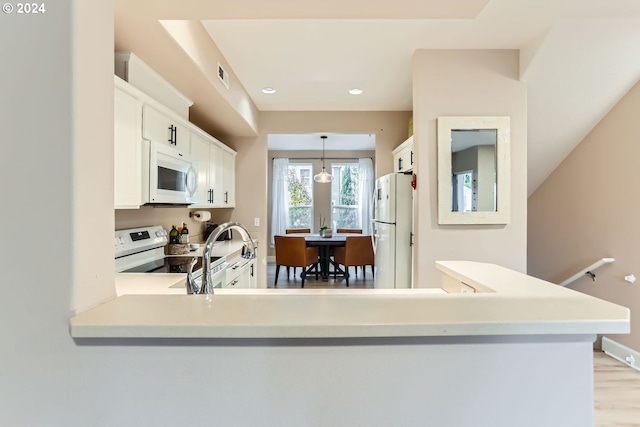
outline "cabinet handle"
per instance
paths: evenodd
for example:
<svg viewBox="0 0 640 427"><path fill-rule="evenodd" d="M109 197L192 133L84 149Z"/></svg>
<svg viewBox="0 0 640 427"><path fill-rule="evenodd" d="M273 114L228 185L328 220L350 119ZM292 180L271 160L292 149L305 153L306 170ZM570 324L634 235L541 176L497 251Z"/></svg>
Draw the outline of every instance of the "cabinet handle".
<svg viewBox="0 0 640 427"><path fill-rule="evenodd" d="M174 126L173 143L173 145L177 145L177 127Z"/></svg>
<svg viewBox="0 0 640 427"><path fill-rule="evenodd" d="M403 158L399 158L398 161L398 170L402 170L403 168Z"/></svg>
<svg viewBox="0 0 640 427"><path fill-rule="evenodd" d="M214 190L210 189L208 191L209 196L208 201L209 203L213 203L213 191Z"/></svg>
<svg viewBox="0 0 640 427"><path fill-rule="evenodd" d="M228 192L225 192L224 195L224 203L227 204L228 204Z"/></svg>
<svg viewBox="0 0 640 427"><path fill-rule="evenodd" d="M414 153L412 150L410 154L410 160L411 158L410 162L412 166L414 163L413 157Z"/></svg>
<svg viewBox="0 0 640 427"><path fill-rule="evenodd" d="M250 266L250 274L252 278L254 275L254 266L252 263Z"/></svg>
<svg viewBox="0 0 640 427"><path fill-rule="evenodd" d="M173 145L174 143L173 139L174 137L174 126L172 125L171 124L169 128L168 128L170 131L169 138L168 142Z"/></svg>

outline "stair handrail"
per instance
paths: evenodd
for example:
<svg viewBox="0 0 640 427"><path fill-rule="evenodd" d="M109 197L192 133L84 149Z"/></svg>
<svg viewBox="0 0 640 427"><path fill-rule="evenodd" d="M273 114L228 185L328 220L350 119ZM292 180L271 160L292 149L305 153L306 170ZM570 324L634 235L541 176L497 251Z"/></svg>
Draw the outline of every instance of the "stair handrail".
<svg viewBox="0 0 640 427"><path fill-rule="evenodd" d="M566 286L580 278L586 274L590 276L594 282L596 279L596 275L592 271L596 269L605 264L613 263L616 260L613 258L602 258L589 266L581 270L577 273L568 278L559 284L561 286Z"/></svg>

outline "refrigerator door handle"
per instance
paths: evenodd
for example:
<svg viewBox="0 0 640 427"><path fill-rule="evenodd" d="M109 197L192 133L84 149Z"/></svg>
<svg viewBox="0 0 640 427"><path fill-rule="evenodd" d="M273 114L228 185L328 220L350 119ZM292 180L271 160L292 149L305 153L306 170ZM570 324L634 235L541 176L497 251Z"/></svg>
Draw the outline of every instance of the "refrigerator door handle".
<svg viewBox="0 0 640 427"><path fill-rule="evenodd" d="M374 254L375 255L377 251L377 238L378 236L376 232L376 226L375 228L376 221L372 219L371 222L372 231L371 234L372 245Z"/></svg>

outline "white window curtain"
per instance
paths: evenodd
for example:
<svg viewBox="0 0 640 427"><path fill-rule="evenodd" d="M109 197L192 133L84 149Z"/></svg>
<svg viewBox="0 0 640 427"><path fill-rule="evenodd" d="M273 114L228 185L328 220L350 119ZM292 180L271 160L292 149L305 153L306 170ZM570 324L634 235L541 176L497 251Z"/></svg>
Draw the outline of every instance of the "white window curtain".
<svg viewBox="0 0 640 427"><path fill-rule="evenodd" d="M289 162L289 158L274 158L273 163L272 196L271 235L271 245L275 244L274 235L284 235L288 227L289 211L288 171Z"/></svg>
<svg viewBox="0 0 640 427"><path fill-rule="evenodd" d="M358 170L359 220L364 234L371 234L371 224L373 205L373 196L375 180L372 158L360 158Z"/></svg>

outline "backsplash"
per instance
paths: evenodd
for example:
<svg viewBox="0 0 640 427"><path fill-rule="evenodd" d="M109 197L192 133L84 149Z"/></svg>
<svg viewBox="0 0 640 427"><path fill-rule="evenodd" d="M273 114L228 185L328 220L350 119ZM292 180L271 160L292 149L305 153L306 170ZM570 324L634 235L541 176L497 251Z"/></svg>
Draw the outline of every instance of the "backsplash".
<svg viewBox="0 0 640 427"><path fill-rule="evenodd" d="M158 207L144 206L139 209L121 209L115 210L115 230L127 229L145 226L158 225L162 226L168 233L171 229L172 225L181 226L184 221L189 229L191 242L201 242L206 224L196 221L188 215L200 209L193 209L182 207ZM231 215L234 209L209 209L211 216L210 223L223 223L231 220Z"/></svg>

